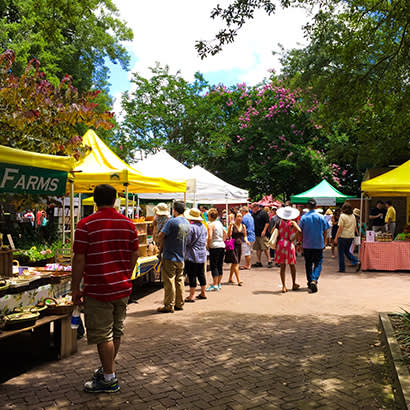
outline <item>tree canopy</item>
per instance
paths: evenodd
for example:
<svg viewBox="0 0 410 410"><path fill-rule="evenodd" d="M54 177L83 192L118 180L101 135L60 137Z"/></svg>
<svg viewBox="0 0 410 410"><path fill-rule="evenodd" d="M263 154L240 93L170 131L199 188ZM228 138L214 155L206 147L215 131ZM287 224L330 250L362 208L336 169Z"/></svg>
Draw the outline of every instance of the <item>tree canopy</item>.
<svg viewBox="0 0 410 410"><path fill-rule="evenodd" d="M305 26L305 34L310 44L303 49L284 50L282 61L282 77L287 87L311 89L311 98L319 101L319 109L312 113L315 121L329 137L328 160L340 167L345 174L337 176L350 192L357 192L364 170L369 167L399 164L409 159L410 153L409 125L410 121L409 97L410 3L406 0L391 1L387 0L279 0L275 1L233 0L226 8L216 7L211 14L211 18L221 18L225 25L211 42L200 41L195 45L201 58L220 52L225 44L233 42L238 32L248 20L253 19L256 9L263 9L269 14L275 13L276 7L313 7L316 12L312 22Z"/></svg>
<svg viewBox="0 0 410 410"><path fill-rule="evenodd" d="M282 194L286 197L320 181L322 177L337 178L338 169L329 164L326 151L330 142L313 120L312 113L319 107L316 100L312 104L301 89L289 89L273 74L264 84L252 87L243 84L227 87L221 84L217 86L209 85L198 72L192 84L183 79L180 74L170 74L167 66L163 68L157 65L147 79L136 73L133 79L134 91L124 94L122 102L125 115L121 128L123 132L115 142L123 148L123 157L138 150L153 151L164 148L177 159L188 165L198 164L239 186L249 188L253 196L273 192Z"/></svg>
<svg viewBox="0 0 410 410"><path fill-rule="evenodd" d="M40 65L37 60L31 60L21 76L12 75L12 68L14 61L14 54L11 50L0 55L0 144L36 152L70 155L79 158L88 148L81 146L82 141L79 132L79 125L83 125L88 128L92 126L96 128L108 129L112 127L112 113L98 111L98 106L95 102L98 92L80 93L72 84L72 79L67 74L55 88L47 79L46 74L39 69Z"/></svg>
<svg viewBox="0 0 410 410"><path fill-rule="evenodd" d="M133 36L132 32L119 17L118 11L113 2L109 0L0 0L0 52L10 49L14 50L16 54L16 60L13 66L13 73L19 76L23 73L28 62L33 58L41 61L43 69L51 82L56 86L61 78L68 74L73 78L73 85L81 92L94 88L104 89L107 85L107 78L108 74L104 59L109 58L112 62L121 64L124 68L128 68L129 58L126 50L122 42L131 40Z"/></svg>

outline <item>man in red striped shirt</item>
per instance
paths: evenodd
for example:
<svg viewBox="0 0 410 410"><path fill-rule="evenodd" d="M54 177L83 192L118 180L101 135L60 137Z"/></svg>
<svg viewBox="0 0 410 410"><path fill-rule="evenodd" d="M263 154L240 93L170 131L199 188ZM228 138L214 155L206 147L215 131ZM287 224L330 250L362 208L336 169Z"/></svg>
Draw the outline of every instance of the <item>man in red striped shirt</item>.
<svg viewBox="0 0 410 410"><path fill-rule="evenodd" d="M93 380L85 383L84 390L88 392L115 392L119 390L119 385L114 370L114 360L119 350L128 299L132 289L131 276L138 257L138 237L134 224L126 217L118 213L113 207L117 193L112 186L103 184L96 187L94 191L94 199L99 211L79 221L75 232L74 253L72 264L72 296L74 305L79 305L84 301L85 322L87 330L88 344L97 344L98 351L102 366L94 372ZM80 281L84 278L84 287L80 291Z"/></svg>

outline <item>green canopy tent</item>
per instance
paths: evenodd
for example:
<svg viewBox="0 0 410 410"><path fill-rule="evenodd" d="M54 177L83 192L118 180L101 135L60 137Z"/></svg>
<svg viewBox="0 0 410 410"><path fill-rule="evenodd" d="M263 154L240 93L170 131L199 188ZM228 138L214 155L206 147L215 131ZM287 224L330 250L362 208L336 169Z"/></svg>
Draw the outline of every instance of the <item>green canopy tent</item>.
<svg viewBox="0 0 410 410"><path fill-rule="evenodd" d="M291 201L294 203L305 204L310 198L314 198L317 202L318 205L325 206L333 206L338 203L342 203L346 200L353 197L342 193L332 186L326 180L322 180L319 184L312 188L300 194L291 196Z"/></svg>

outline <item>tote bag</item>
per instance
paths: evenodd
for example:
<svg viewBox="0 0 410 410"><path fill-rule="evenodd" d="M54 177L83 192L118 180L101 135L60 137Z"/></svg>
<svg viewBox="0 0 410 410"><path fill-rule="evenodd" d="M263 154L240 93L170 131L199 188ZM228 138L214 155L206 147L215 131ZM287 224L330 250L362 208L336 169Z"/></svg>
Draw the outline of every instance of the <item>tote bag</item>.
<svg viewBox="0 0 410 410"><path fill-rule="evenodd" d="M271 235L270 240L269 238L268 244L270 248L275 249L276 247L278 237L279 233L279 232L277 228L275 228Z"/></svg>

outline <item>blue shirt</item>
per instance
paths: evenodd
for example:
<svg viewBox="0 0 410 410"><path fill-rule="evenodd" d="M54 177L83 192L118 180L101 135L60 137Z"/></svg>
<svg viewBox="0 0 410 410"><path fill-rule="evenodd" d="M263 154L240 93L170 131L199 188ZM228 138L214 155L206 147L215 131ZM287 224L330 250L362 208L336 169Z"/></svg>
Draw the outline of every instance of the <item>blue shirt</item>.
<svg viewBox="0 0 410 410"><path fill-rule="evenodd" d="M255 230L254 219L251 214L248 213L243 216L242 223L244 224L246 228L247 236L249 242L254 242L255 240Z"/></svg>
<svg viewBox="0 0 410 410"><path fill-rule="evenodd" d="M175 262L184 262L186 240L190 226L187 220L183 217L176 217L170 219L164 226L161 231L165 236L163 246L163 258Z"/></svg>
<svg viewBox="0 0 410 410"><path fill-rule="evenodd" d="M323 249L325 245L324 242L324 232L331 227L330 226L323 216L313 210L311 210L306 214L301 217L299 225L302 231L303 237L303 248L310 249Z"/></svg>
<svg viewBox="0 0 410 410"><path fill-rule="evenodd" d="M206 256L207 230L203 224L200 222L191 224L187 237L186 242L186 247L185 260L187 260L196 263L204 263L206 260Z"/></svg>

